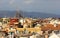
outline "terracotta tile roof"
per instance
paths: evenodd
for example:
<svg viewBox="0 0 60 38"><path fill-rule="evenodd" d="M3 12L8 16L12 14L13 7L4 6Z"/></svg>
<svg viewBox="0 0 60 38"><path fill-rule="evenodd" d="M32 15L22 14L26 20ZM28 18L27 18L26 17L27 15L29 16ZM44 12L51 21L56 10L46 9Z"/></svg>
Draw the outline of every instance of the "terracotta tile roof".
<svg viewBox="0 0 60 38"><path fill-rule="evenodd" d="M18 22L18 19L10 19L10 22Z"/></svg>
<svg viewBox="0 0 60 38"><path fill-rule="evenodd" d="M44 30L60 30L60 24L57 24L57 27L53 27L55 26L51 24L47 24L41 27L43 31Z"/></svg>

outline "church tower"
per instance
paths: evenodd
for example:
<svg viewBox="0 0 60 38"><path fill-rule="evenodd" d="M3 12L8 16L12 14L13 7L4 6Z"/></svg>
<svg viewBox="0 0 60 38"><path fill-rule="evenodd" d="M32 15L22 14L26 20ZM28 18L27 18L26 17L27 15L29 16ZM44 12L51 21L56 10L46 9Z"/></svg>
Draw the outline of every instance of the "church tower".
<svg viewBox="0 0 60 38"><path fill-rule="evenodd" d="M17 9L15 17L18 18L24 17L21 15L22 12L18 10Z"/></svg>

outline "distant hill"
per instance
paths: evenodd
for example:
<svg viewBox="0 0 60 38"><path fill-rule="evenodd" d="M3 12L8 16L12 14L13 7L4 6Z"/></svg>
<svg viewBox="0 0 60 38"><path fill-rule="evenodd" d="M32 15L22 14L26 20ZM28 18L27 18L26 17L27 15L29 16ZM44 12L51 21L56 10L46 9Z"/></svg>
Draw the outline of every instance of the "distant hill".
<svg viewBox="0 0 60 38"><path fill-rule="evenodd" d="M21 12L23 11L19 12L23 15L21 16L28 17L33 17L38 18L39 17L43 18L50 17L60 17L60 15L51 14L47 13L35 12ZM0 17L6 17L4 16L10 17L14 17L16 13L16 11L0 11Z"/></svg>
<svg viewBox="0 0 60 38"><path fill-rule="evenodd" d="M30 13L27 12L23 14L27 17L39 17L43 18L52 17L56 17L60 18L60 15L52 14L47 13L35 12L28 12Z"/></svg>

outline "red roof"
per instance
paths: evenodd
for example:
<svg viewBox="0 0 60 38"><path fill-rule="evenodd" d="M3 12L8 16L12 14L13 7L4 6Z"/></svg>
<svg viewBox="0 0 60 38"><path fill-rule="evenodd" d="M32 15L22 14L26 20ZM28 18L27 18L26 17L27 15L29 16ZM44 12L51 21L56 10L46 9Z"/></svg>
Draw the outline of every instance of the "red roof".
<svg viewBox="0 0 60 38"><path fill-rule="evenodd" d="M11 21L9 25L14 25L13 21L12 23Z"/></svg>
<svg viewBox="0 0 60 38"><path fill-rule="evenodd" d="M10 22L18 22L18 19L10 19Z"/></svg>
<svg viewBox="0 0 60 38"><path fill-rule="evenodd" d="M53 27L55 26L51 24L46 24L46 25L41 27L43 31L44 29L45 31L48 30L60 30L60 24L57 25L57 27Z"/></svg>

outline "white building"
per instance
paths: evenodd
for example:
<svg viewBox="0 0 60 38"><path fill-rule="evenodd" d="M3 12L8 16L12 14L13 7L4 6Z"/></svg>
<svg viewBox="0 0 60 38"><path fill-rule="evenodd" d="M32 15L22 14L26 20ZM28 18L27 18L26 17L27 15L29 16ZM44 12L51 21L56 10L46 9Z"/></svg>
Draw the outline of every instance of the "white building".
<svg viewBox="0 0 60 38"><path fill-rule="evenodd" d="M60 21L58 20L54 20L54 19L50 21L50 24L54 25L54 27L56 27L58 23L59 25L60 23Z"/></svg>
<svg viewBox="0 0 60 38"><path fill-rule="evenodd" d="M60 38L58 35L53 32L52 33L49 38Z"/></svg>

